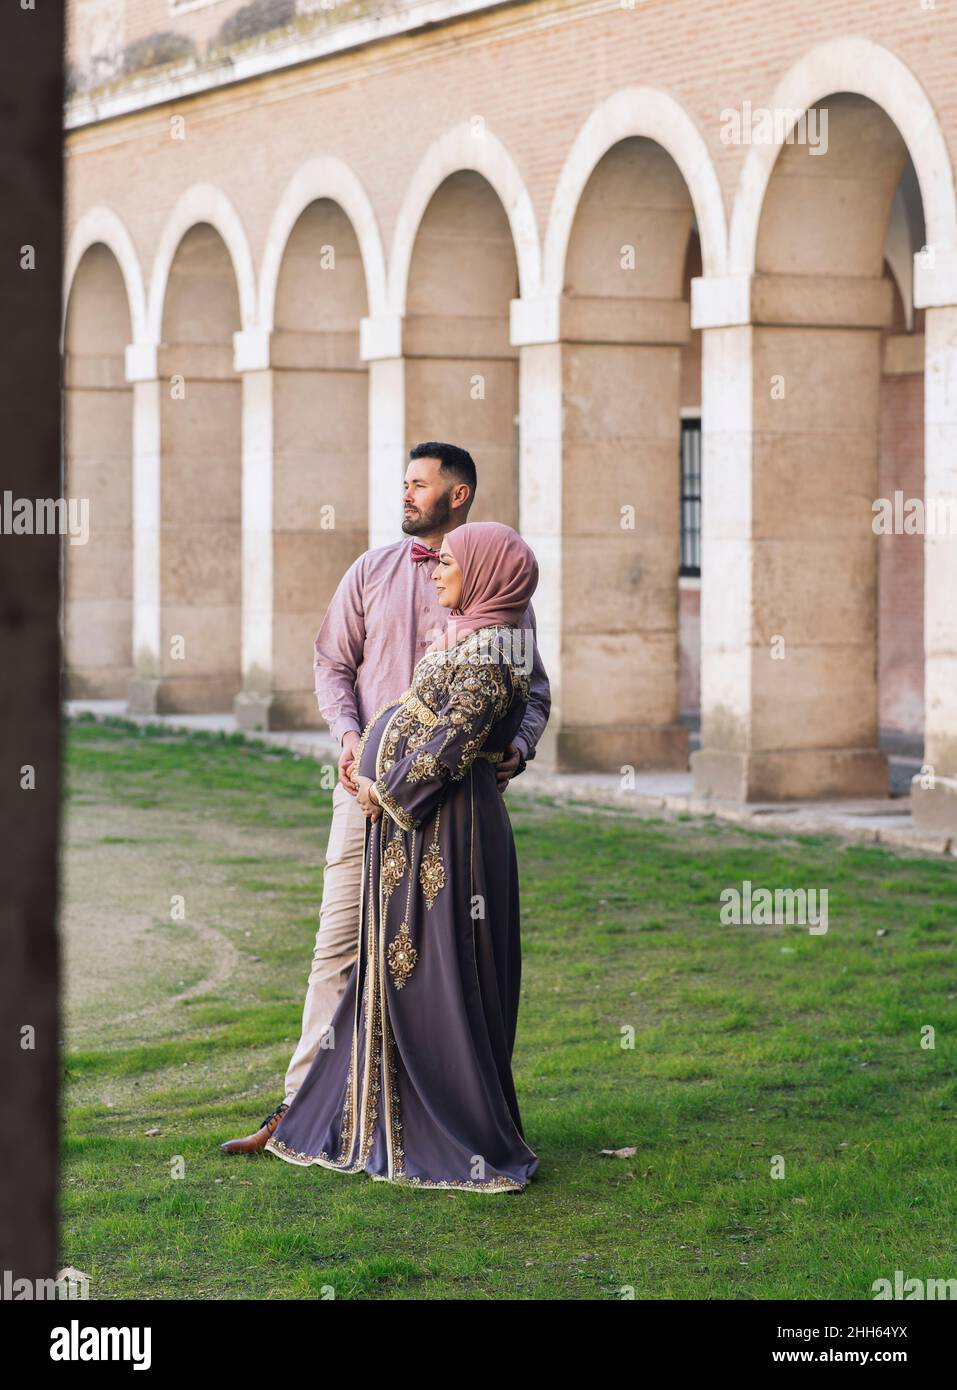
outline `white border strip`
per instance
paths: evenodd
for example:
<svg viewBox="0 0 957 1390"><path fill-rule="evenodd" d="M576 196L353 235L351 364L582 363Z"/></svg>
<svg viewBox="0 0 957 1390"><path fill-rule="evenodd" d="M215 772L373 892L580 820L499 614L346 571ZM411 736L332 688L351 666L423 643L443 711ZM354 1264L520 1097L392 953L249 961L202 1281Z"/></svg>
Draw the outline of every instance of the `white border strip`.
<svg viewBox="0 0 957 1390"><path fill-rule="evenodd" d="M393 11L323 28L308 38L266 43L208 66L191 63L177 73L155 78L130 79L121 92L107 90L100 98L81 93L64 106L64 130L74 130L126 114L248 80L422 29L450 22L478 13L516 5L524 0L420 0L401 11Z"/></svg>

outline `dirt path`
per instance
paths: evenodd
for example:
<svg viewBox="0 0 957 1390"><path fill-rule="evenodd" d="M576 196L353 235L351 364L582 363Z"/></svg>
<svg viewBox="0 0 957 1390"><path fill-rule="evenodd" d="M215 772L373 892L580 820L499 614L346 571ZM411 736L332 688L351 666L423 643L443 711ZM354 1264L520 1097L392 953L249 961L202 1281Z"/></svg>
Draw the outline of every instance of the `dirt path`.
<svg viewBox="0 0 957 1390"><path fill-rule="evenodd" d="M309 835L258 829L254 833L213 816L173 814L158 808L138 810L86 795L70 803L64 825L61 894L65 1040L72 1049L169 1035L171 1012L177 1004L225 990L242 994L255 986L255 953L264 933L293 934L302 942L302 978L305 983L314 931L283 921L271 907L269 893L243 892L234 881L243 874L269 878L269 861L302 857L296 872L321 883L322 849ZM170 914L173 897L183 898L185 915L178 921Z"/></svg>

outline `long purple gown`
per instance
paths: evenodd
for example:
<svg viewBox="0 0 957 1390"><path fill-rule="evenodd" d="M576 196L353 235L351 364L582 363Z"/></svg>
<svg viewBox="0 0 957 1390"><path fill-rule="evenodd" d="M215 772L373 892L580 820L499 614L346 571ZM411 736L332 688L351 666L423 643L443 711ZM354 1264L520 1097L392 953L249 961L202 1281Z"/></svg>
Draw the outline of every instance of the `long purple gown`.
<svg viewBox="0 0 957 1390"><path fill-rule="evenodd" d="M375 825L367 822L359 954L326 1041L265 1149L290 1163L321 1166L419 1187L493 1191L522 1191L539 1165L524 1139L511 1071L520 986L520 926L517 863L508 812L496 785L495 767L521 724L529 690L520 633L507 626L482 627L449 650L423 655L404 696L372 717L359 744L360 773L372 778L385 810Z"/></svg>

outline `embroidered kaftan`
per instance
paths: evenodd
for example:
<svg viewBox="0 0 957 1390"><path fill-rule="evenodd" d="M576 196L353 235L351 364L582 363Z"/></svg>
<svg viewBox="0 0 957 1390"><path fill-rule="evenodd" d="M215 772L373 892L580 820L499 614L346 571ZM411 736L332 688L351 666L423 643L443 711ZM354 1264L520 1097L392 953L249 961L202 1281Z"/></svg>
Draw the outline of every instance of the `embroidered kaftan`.
<svg viewBox="0 0 957 1390"><path fill-rule="evenodd" d="M487 1191L522 1190L536 1170L539 1160L525 1142L511 1071L520 987L519 890L514 842L505 802L496 785L495 766L521 724L528 697L527 664L516 629L497 625L475 631L449 650L426 654L416 666L409 692L370 719L359 745L360 773L372 777L385 810L375 826L367 823L359 956L331 1025L330 1046L322 1049L265 1149L294 1164L314 1164L417 1186Z"/></svg>

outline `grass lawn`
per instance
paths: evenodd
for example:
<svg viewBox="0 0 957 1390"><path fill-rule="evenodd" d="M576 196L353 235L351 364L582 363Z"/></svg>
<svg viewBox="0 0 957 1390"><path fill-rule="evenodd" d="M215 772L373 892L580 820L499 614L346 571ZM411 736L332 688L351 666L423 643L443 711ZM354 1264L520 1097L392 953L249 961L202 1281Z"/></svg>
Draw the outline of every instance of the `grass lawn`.
<svg viewBox="0 0 957 1390"><path fill-rule="evenodd" d="M68 727L62 914L65 1012L61 1261L90 1274L92 1298L287 1299L318 1298L595 1299L815 1299L870 1298L874 1279L957 1277L957 1050L957 864L810 836L783 839L709 821L647 821L595 808L558 806L512 789L509 797L523 877L523 992L514 1067L526 1138L541 1159L538 1177L524 1195L406 1190L355 1175L219 1154L219 1141L252 1130L282 1098L282 1076L296 1040L318 915L331 792L316 761L235 738L189 735L78 720ZM827 934L795 926L722 925L719 894L749 878L755 886L829 889ZM920 1045L929 1025L937 1046Z"/></svg>

